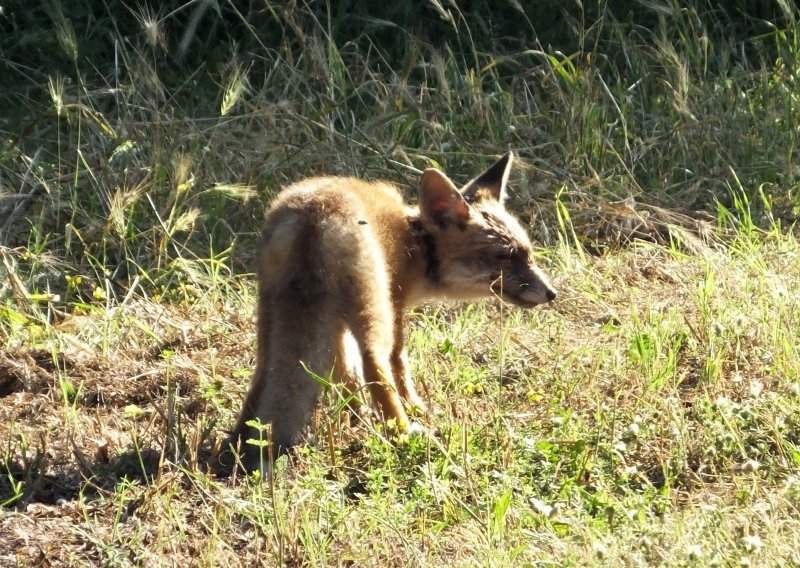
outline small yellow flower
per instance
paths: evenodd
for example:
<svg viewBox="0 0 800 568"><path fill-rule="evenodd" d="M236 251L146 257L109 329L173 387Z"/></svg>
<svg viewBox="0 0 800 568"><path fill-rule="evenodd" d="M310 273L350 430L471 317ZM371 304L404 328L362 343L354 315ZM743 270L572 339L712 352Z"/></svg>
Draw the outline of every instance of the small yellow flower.
<svg viewBox="0 0 800 568"><path fill-rule="evenodd" d="M81 285L83 281L83 277L78 275L79 276L66 275L65 277L68 290L72 290L76 289Z"/></svg>

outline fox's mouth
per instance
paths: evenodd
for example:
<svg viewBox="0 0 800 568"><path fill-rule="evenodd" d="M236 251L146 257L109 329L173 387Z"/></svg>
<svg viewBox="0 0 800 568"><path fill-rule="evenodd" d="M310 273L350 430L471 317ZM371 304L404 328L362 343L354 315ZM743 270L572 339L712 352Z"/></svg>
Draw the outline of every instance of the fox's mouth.
<svg viewBox="0 0 800 568"><path fill-rule="evenodd" d="M514 293L507 290L498 289L494 290L498 297L507 303L523 308L529 308L548 303L553 300L556 296L555 290L548 288L541 293L536 295L534 300L528 295L520 293Z"/></svg>
<svg viewBox="0 0 800 568"><path fill-rule="evenodd" d="M528 300L515 296L507 294L503 294L500 298L506 302L522 308L532 308L549 302L549 300L535 301Z"/></svg>

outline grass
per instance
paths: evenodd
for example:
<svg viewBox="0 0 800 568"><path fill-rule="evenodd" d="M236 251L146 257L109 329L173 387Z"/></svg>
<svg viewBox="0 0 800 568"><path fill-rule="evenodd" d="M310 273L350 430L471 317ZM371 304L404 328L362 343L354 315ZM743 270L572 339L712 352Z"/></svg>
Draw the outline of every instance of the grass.
<svg viewBox="0 0 800 568"><path fill-rule="evenodd" d="M0 127L0 342L0 565L520 565L796 565L800 538L800 356L798 349L800 266L794 224L797 211L797 13L787 8L772 20L748 19L752 31L741 37L730 16L699 2L644 7L648 26L602 10L578 15L566 8L561 25L574 28L567 54L534 39L522 47L500 34L488 43L480 4L471 14L433 2L426 29L442 34L439 43L414 28L354 13L366 27L345 41L349 16L311 3L290 11L271 5L218 25L266 16L278 40L245 30L237 47L213 50L206 6L163 15L137 8L118 20L99 14L88 32L84 20L53 1L46 10L14 15L43 24L39 36L5 36L9 116ZM252 254L263 208L284 183L320 172L392 179L413 194L419 171L434 163L463 181L506 147L521 156L512 178L512 206L529 224L561 296L547 309L525 312L493 303L418 308L409 317L408 341L413 375L432 412L421 419L434 436L398 437L372 420L345 422L336 392L325 393L308 443L291 460L279 459L273 479L214 477L203 468L210 448L233 423L254 363ZM114 63L90 50L99 36L119 39ZM42 65L25 66L23 54L38 43L51 51ZM183 62L163 62L169 46L182 53ZM495 30L515 19L499 10ZM518 16L521 38L535 32Z"/></svg>
<svg viewBox="0 0 800 568"><path fill-rule="evenodd" d="M44 557L54 563L157 564L180 558L197 565L371 563L428 565L527 564L721 564L788 565L798 544L798 414L800 399L796 314L797 244L791 236L763 236L752 253L710 249L704 259L655 245L638 246L584 266L551 267L563 296L552 309L524 313L481 303L464 311L443 307L425 309L411 316L410 340L414 373L436 412L425 421L437 435L386 442L380 424L350 425L326 419L338 410L333 398L318 415L318 428L290 466L281 458L274 481L216 480L198 468L203 438L231 424L246 383L253 339L248 284L220 318L220 307L201 300L191 307L144 304L121 309L120 328L107 341L112 357L62 348L56 365L49 354L27 347L6 354L2 376L32 381L7 395L3 421L7 460L3 494L10 502L0 520L12 540L5 557L31 562ZM49 330L48 342L76 345L82 332L60 324ZM132 339L144 328L157 331L160 341ZM54 377L81 386L65 397ZM58 549L46 549L52 529L61 535ZM185 322L198 322L186 337Z"/></svg>

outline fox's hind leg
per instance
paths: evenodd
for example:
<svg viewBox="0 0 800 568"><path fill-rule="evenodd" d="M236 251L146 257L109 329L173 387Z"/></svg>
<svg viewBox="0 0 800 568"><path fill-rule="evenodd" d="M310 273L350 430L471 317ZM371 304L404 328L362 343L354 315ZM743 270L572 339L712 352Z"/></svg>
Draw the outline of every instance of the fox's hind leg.
<svg viewBox="0 0 800 568"><path fill-rule="evenodd" d="M288 313L276 308L291 299L291 292L263 294L259 317L259 357L257 368L240 415L230 439L234 446L238 445L244 468L248 470L259 469L266 470L265 463L269 450L262 444L247 443L248 439L259 440L265 435L246 423L257 419L262 424L271 424L270 433L274 457L294 446L299 440L315 406L320 389L319 383L308 371L324 376L333 368L334 352L334 340L338 335L338 322L332 318L320 317L326 307L322 303L308 302L304 308Z"/></svg>
<svg viewBox="0 0 800 568"><path fill-rule="evenodd" d="M220 449L217 467L222 471L229 472L235 465L235 453L240 455L243 461L247 461L248 447L248 439L258 440L261 435L257 430L246 424L257 417L259 401L263 397L267 382L266 372L268 367L270 318L269 314L270 302L269 295L261 291L258 304L257 345L257 355L256 368L253 375L241 409L234 427ZM259 463L242 463L248 471L258 468Z"/></svg>

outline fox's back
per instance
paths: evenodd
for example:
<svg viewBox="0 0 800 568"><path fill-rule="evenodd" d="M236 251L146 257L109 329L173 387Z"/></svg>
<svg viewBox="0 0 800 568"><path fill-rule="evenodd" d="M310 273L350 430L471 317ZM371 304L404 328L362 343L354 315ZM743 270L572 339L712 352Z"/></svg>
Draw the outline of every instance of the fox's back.
<svg viewBox="0 0 800 568"><path fill-rule="evenodd" d="M357 203L365 207L376 211L387 208L404 209L404 203L400 194L396 187L388 183L380 181L368 181L351 177L324 176L308 178L293 184L284 189L275 200L271 209L276 209L284 205L304 207L311 201L320 203L348 201L351 205Z"/></svg>
<svg viewBox="0 0 800 568"><path fill-rule="evenodd" d="M265 219L260 250L259 271L264 283L283 287L315 284L310 279L323 279L319 284L330 290L345 283L360 271L371 272L385 270L389 274L407 246L406 240L408 211L398 190L392 185L381 182L370 182L348 177L318 177L304 180L288 187L276 198Z"/></svg>

